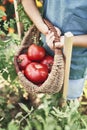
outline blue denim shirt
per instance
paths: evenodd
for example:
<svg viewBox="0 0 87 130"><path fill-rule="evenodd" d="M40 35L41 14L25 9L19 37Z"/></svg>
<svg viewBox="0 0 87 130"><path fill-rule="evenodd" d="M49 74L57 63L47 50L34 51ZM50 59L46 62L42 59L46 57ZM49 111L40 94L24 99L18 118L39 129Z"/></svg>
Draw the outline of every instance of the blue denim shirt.
<svg viewBox="0 0 87 130"><path fill-rule="evenodd" d="M57 26L62 32L62 36L65 32L70 31L75 35L78 35L87 34L87 4L86 0L44 0L44 8L43 17L46 18L53 23L53 25ZM70 72L70 79L79 79L84 77L86 68L87 66L87 48L73 47L72 56ZM50 49L45 43L44 45L48 51L52 54L54 53L50 50Z"/></svg>

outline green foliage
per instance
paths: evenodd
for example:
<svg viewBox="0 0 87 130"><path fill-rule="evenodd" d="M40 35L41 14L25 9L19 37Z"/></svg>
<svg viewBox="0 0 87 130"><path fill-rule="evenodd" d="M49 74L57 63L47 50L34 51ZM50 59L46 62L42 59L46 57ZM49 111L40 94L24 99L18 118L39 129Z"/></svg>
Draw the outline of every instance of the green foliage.
<svg viewBox="0 0 87 130"><path fill-rule="evenodd" d="M23 7L21 3L18 5L18 10L20 22L23 24L23 31L26 32L32 24L32 22L29 18L25 12Z"/></svg>
<svg viewBox="0 0 87 130"><path fill-rule="evenodd" d="M17 37L16 36L15 34L15 38L13 38L13 34L12 37L9 37L11 38L4 41L0 40L0 64L1 62L0 67L0 72L5 80L8 80L9 77L10 81L13 81L16 77L17 76L15 70L13 62L14 58L14 55L16 50L14 48L13 50L13 46L15 48L17 48L15 44L15 41L18 39L14 39ZM18 41L17 42L18 44Z"/></svg>
<svg viewBox="0 0 87 130"><path fill-rule="evenodd" d="M17 50L18 46L19 43L20 45L20 39L19 39L17 34L12 34L10 35L9 33L9 36L5 37L4 40L1 40L0 38L0 126L5 126L7 125L10 120L11 122L12 116L10 113L15 107L13 103L14 101L13 99L12 104L9 99L11 95L12 98L11 99L15 96L13 95L17 96L19 95L19 98L22 94L22 88L21 90L20 85L17 79L17 75L14 67L14 59L15 51ZM20 92L20 96L19 93L19 91Z"/></svg>
<svg viewBox="0 0 87 130"><path fill-rule="evenodd" d="M80 114L78 110L79 104L77 100L76 101L72 101L63 108L52 106L51 102L52 97L50 98L49 99L45 97L43 103L36 109L35 110L32 106L30 109L25 105L22 103L19 104L21 108L22 111L20 112L16 115L14 120L12 120L11 125L10 127L13 128L15 127L15 130L17 129L17 130L21 129L22 130L48 130L46 129L55 130L87 130L87 117ZM48 100L50 99L50 101ZM9 128L8 130L10 130Z"/></svg>
<svg viewBox="0 0 87 130"><path fill-rule="evenodd" d="M2 17L7 15L6 14L4 11L0 10L0 21L2 21Z"/></svg>
<svg viewBox="0 0 87 130"><path fill-rule="evenodd" d="M18 126L12 121L11 121L8 126L7 130L19 130L19 126Z"/></svg>
<svg viewBox="0 0 87 130"><path fill-rule="evenodd" d="M0 127L4 130L3 127L6 128L8 126L8 130L13 129L17 129L14 123L10 123L10 124L10 125L7 125L11 122L13 121L11 121L15 114L13 114L18 112L18 110L16 110L17 103L19 99L23 97L23 95L25 92L21 86L21 85L18 80L16 72L14 65L14 57L15 53L19 47L19 46L21 42L21 38L20 40L18 34L15 34L18 32L12 33L8 33L8 29L9 27L16 28L15 23L16 23L15 19L13 15L14 15L14 5L8 2L6 3L8 4L3 5L3 0L1 0L0 3L1 6L5 7L6 11L5 12L1 10L0 11ZM2 19L2 16L6 16L7 18L4 22ZM9 9L10 7L10 11ZM27 22L28 24L28 21Z"/></svg>
<svg viewBox="0 0 87 130"><path fill-rule="evenodd" d="M4 7L5 11L0 9L0 33L3 32L2 34L2 36L4 32L4 36L5 35L9 33L8 29L10 28L14 28L15 32L17 30L16 26L15 13L14 8L14 4L9 2L6 0L0 0L0 6ZM6 19L3 19L4 16L6 16ZM6 3L3 2L6 1Z"/></svg>
<svg viewBox="0 0 87 130"><path fill-rule="evenodd" d="M6 127L5 126L7 123L9 119L10 122L11 118L10 112L13 108L14 110L14 105L10 104L9 106L7 103L7 99L3 97L0 96L0 126ZM8 113L9 113L9 114L8 115Z"/></svg>

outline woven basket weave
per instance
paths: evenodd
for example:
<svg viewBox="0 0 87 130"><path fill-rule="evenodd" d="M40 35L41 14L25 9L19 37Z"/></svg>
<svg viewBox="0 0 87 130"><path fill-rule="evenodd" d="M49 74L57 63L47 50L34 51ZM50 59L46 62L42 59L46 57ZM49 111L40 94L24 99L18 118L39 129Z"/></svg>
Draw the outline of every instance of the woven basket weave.
<svg viewBox="0 0 87 130"><path fill-rule="evenodd" d="M19 79L21 82L21 83L24 87L28 93L45 93L52 94L56 93L60 91L63 85L64 77L64 59L61 49L55 49L54 60L54 62L50 73L46 81L39 87L31 82L31 81L28 80L20 70L17 62L17 58L19 54L26 52L27 48L33 43L34 43L34 36L36 39L37 43L39 42L40 38L40 33L36 27L34 26L36 25L32 25L29 30L25 35L22 41L20 49L19 49L14 58L14 62L17 74L18 74ZM52 30L52 27L48 25L50 30ZM45 24L49 24L48 22ZM58 36L57 37L58 39Z"/></svg>

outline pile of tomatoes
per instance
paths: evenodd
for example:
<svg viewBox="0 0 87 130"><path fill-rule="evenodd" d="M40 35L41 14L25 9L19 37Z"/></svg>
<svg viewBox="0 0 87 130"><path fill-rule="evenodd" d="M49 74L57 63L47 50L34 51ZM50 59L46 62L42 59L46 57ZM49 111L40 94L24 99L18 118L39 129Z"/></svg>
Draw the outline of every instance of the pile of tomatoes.
<svg viewBox="0 0 87 130"><path fill-rule="evenodd" d="M41 83L42 84L47 78L51 70L53 64L54 58L52 56L48 55L45 49L41 46L39 46L35 44L31 44L28 48L26 53L23 53L18 56L17 60L19 67L22 72L26 77L27 79L33 83L39 85L39 87Z"/></svg>

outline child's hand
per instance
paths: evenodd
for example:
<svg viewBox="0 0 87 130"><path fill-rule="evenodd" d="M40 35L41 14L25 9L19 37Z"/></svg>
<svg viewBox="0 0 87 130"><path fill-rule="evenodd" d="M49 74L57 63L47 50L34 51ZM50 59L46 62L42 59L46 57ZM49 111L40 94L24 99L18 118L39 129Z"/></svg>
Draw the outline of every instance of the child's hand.
<svg viewBox="0 0 87 130"><path fill-rule="evenodd" d="M54 32L50 32L50 30L46 35L46 42L49 47L53 50L54 48L53 47L55 36L54 37ZM64 36L61 36L61 32L59 28L55 27L55 28L57 32L58 36L60 36L60 42L56 42L55 45L56 48L62 48L64 44Z"/></svg>
<svg viewBox="0 0 87 130"><path fill-rule="evenodd" d="M51 32L49 31L46 35L46 42L49 47L53 50L53 43L55 38L54 33L55 32Z"/></svg>
<svg viewBox="0 0 87 130"><path fill-rule="evenodd" d="M64 36L60 36L60 42L56 42L55 45L56 48L63 48L64 46Z"/></svg>

